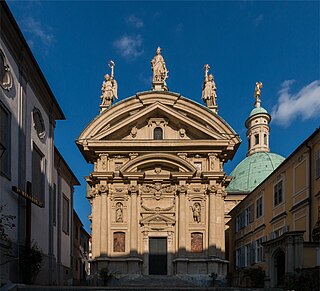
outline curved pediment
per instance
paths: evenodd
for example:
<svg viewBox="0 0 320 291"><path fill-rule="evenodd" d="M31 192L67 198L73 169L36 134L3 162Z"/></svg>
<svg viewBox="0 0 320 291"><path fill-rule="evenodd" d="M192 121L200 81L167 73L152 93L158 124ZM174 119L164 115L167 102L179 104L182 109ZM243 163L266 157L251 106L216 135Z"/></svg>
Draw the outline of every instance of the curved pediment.
<svg viewBox="0 0 320 291"><path fill-rule="evenodd" d="M154 153L148 154L136 158L128 162L121 168L120 167L120 172L131 172L144 171L150 168L155 169L157 166L162 169L168 169L172 172L189 172L193 174L196 172L196 168L191 164L187 161L179 157L173 155L160 153Z"/></svg>
<svg viewBox="0 0 320 291"><path fill-rule="evenodd" d="M117 103L108 109L104 111L93 120L82 133L79 137L79 140L84 139L104 139L116 132L121 130L121 128L138 123L143 118L162 117L172 119L177 118L176 123L192 127L215 139L226 139L226 133L235 136L237 135L230 126L220 117L209 109L193 101L176 94L169 92L143 92Z"/></svg>
<svg viewBox="0 0 320 291"><path fill-rule="evenodd" d="M208 108L184 97L175 93L164 91L150 91L137 94L117 103L100 113L86 128L78 138L77 143L82 152L91 150L95 151L103 149L108 151L118 149L122 151L134 150L138 151L143 147L150 147L154 151L158 151L162 152L166 148L170 148L170 150L182 151L186 148L197 148L203 151L223 148L227 151L238 147L240 143L240 138L228 124L219 116ZM162 135L159 139L155 138L155 129L159 127Z"/></svg>

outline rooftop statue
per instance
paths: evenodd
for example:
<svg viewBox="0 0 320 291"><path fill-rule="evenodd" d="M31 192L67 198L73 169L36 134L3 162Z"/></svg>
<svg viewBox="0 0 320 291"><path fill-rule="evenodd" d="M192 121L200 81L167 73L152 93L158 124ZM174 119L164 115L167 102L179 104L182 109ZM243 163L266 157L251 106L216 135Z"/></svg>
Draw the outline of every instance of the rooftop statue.
<svg viewBox="0 0 320 291"><path fill-rule="evenodd" d="M261 93L261 89L263 86L262 82L256 82L255 90L254 95L254 96L256 99L255 106L258 108L260 108L261 98L260 100Z"/></svg>
<svg viewBox="0 0 320 291"><path fill-rule="evenodd" d="M117 88L118 86L116 81L114 78L114 71L115 63L111 60L108 64L108 65L111 69L111 75L107 74L104 77L104 82L103 80L101 91L102 89L102 94L100 98L102 99L102 102L100 106L101 110L102 111L108 108L112 103L115 97L117 100Z"/></svg>
<svg viewBox="0 0 320 291"><path fill-rule="evenodd" d="M155 57L153 58L151 62L153 73L153 82L152 82L154 91L155 90L168 90L167 87L165 80L168 78L168 71L163 57L161 54L161 48L159 47L158 46Z"/></svg>
<svg viewBox="0 0 320 291"><path fill-rule="evenodd" d="M207 63L204 67L205 73L204 81L203 85L202 94L202 98L206 103L207 107L211 109L216 113L217 113L217 105L216 100L217 96L216 91L216 85L214 81L214 76L211 74L208 75L208 74L210 67Z"/></svg>

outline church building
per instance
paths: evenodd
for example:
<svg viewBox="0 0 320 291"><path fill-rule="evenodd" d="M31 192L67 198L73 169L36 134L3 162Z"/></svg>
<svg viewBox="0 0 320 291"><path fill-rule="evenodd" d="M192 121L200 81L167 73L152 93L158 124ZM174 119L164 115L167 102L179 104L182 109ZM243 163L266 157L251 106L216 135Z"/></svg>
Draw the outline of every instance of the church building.
<svg viewBox="0 0 320 291"><path fill-rule="evenodd" d="M114 104L114 100L117 96L117 83L114 76L114 62L108 63L112 73L106 75L102 87L100 113L83 131L76 142L81 152L88 163L94 164L94 169L86 178L88 185L87 197L92 207L90 218L92 222L92 256L91 273L98 278L101 269L105 268L123 275L176 275L206 280L214 273L221 279L226 276L228 262L225 258L225 202L227 194L226 189L231 179L224 171L224 164L233 158L241 141L238 135L218 113L216 88L213 75L209 73L210 66L206 64L202 96L205 106L168 90L166 83L168 71L159 47L151 63L153 72L152 90L138 93Z"/></svg>

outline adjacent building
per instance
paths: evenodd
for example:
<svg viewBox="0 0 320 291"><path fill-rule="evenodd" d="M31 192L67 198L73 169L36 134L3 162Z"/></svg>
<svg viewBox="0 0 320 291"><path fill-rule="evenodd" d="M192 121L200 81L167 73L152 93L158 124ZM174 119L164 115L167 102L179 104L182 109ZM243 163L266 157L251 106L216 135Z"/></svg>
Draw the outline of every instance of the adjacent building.
<svg viewBox="0 0 320 291"><path fill-rule="evenodd" d="M16 282L23 282L23 274L19 265L24 247L36 244L43 254L43 261L41 270L37 277L35 282L39 284L67 284L68 280L72 279L72 227L73 187L80 184L77 179L54 145L54 133L56 121L65 119L64 115L8 7L5 1L0 1L0 10L0 128L0 213L1 217L0 234L1 265L0 263L1 284L11 281Z"/></svg>
<svg viewBox="0 0 320 291"><path fill-rule="evenodd" d="M89 241L91 237L83 227L83 225L80 219L75 210L73 210L73 232L74 236L73 241L73 285L86 285L87 281L87 276L90 275L89 258Z"/></svg>
<svg viewBox="0 0 320 291"><path fill-rule="evenodd" d="M266 273L265 287L283 286L286 277L294 275L297 271L307 269L316 269L315 275L319 277L320 255L319 239L320 215L320 130L318 129L308 138L286 159L250 192L230 213L232 218L229 222L230 230L230 270L234 276L234 284L239 285L245 284L244 271L249 268L261 266Z"/></svg>

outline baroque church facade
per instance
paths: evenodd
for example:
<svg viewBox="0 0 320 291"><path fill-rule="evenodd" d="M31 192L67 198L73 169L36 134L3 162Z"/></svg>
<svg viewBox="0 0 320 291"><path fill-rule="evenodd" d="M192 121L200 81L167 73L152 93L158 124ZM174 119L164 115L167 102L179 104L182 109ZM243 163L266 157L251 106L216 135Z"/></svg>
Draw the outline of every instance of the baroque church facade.
<svg viewBox="0 0 320 291"><path fill-rule="evenodd" d="M117 85L114 75L114 63L110 61L111 74L106 75L102 87L100 114L86 127L77 140L77 144L85 159L94 165L94 169L86 179L89 186L87 195L92 207L90 218L92 225L92 256L91 273L97 276L102 268L128 275L184 275L199 277L214 273L223 278L227 273L228 262L225 258L225 218L226 188L230 181L223 168L225 162L232 159L241 141L238 135L217 113L216 90L213 75L208 73L210 67L206 64L202 98L207 106L201 105L176 93L168 91L166 81L168 71L159 47L152 61L153 79L151 91L138 93L116 104L111 104L117 96Z"/></svg>

